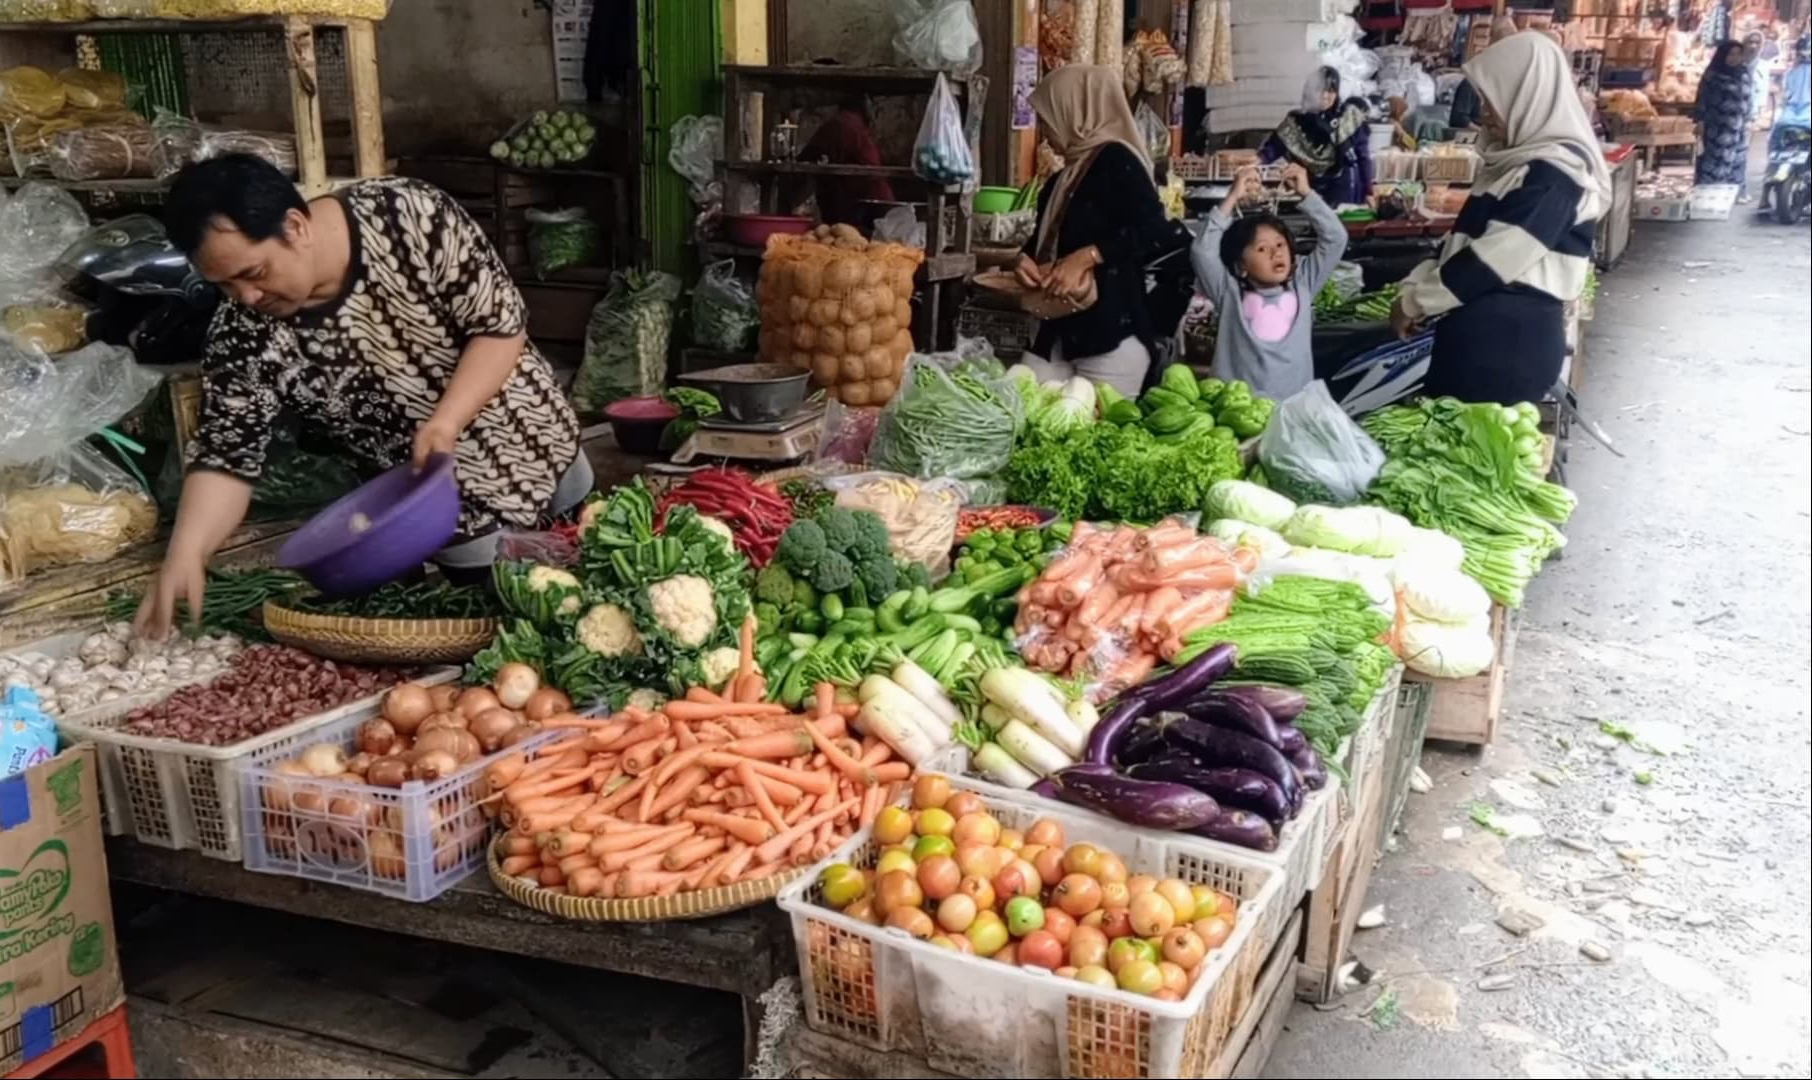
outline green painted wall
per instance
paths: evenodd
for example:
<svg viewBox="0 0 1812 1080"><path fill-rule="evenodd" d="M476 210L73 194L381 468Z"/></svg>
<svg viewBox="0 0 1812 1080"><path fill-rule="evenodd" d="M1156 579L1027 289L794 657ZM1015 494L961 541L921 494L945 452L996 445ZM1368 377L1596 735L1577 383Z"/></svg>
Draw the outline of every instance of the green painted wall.
<svg viewBox="0 0 1812 1080"><path fill-rule="evenodd" d="M696 210L688 197L686 182L666 163L670 145L669 133L677 120L688 115L721 114L721 87L722 39L719 4L696 0L642 0L644 20L644 102L648 128L644 137L644 227L654 267L692 279L692 250L687 243Z"/></svg>

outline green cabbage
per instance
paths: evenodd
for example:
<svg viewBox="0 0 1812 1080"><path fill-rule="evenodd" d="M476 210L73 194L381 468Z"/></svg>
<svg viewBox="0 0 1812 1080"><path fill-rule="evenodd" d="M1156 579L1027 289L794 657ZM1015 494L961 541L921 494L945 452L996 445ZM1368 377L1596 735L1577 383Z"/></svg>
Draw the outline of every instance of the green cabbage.
<svg viewBox="0 0 1812 1080"><path fill-rule="evenodd" d="M1372 506L1334 507L1311 504L1299 507L1277 530L1294 545L1385 558L1395 556L1414 538L1413 527L1407 519L1384 509Z"/></svg>
<svg viewBox="0 0 1812 1080"><path fill-rule="evenodd" d="M1281 494L1247 481L1230 479L1217 482L1210 488L1204 509L1204 514L1210 518L1229 518L1275 530L1285 522L1297 509L1296 504Z"/></svg>

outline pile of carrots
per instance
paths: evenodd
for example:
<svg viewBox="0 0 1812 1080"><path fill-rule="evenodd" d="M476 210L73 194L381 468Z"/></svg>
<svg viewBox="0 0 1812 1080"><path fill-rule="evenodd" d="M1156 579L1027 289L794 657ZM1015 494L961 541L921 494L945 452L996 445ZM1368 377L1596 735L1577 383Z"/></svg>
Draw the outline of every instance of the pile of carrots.
<svg viewBox="0 0 1812 1080"><path fill-rule="evenodd" d="M1144 680L1158 664L1175 658L1189 632L1225 619L1230 610L1235 590L1256 567L1256 555L1245 549L1232 550L1215 538L1200 535L1190 525L1168 520L1150 527L1076 525L1070 544L1020 596L1017 624L1023 657L1032 668L1087 679L1097 688L1091 696L1101 700Z"/></svg>
<svg viewBox="0 0 1812 1080"><path fill-rule="evenodd" d="M909 778L911 769L880 740L857 738L847 726L857 707L837 704L831 684L820 685L807 715L763 701L763 681L753 662L754 621L743 629L740 668L722 695L698 687L654 712L632 707L609 717L558 717L547 726L573 728L570 738L495 762L486 773L499 821L507 830L498 841L505 873L569 895L626 898L667 895L765 878L820 860L893 801Z"/></svg>

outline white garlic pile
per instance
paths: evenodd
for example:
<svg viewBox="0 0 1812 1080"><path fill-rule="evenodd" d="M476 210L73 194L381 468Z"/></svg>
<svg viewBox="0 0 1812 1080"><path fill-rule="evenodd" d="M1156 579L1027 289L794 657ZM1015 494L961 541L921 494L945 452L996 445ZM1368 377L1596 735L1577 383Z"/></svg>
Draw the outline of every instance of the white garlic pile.
<svg viewBox="0 0 1812 1080"><path fill-rule="evenodd" d="M33 689L50 715L70 715L147 691L189 683L224 672L245 645L234 635L175 636L161 644L134 637L129 623L121 621L88 636L67 656L52 656L30 649L0 655L0 688L18 685Z"/></svg>

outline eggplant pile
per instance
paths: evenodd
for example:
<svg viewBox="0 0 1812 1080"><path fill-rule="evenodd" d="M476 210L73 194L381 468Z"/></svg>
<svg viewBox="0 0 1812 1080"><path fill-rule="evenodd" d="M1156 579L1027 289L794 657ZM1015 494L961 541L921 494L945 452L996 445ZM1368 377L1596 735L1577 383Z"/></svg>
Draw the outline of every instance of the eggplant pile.
<svg viewBox="0 0 1812 1080"><path fill-rule="evenodd" d="M1180 831L1265 852L1276 848L1279 828L1301 810L1307 792L1321 788L1328 780L1324 762L1292 723L1307 705L1303 693L1282 686L1214 686L1235 667L1236 647L1226 644L1214 647L1169 675L1123 693L1090 734L1083 762L1057 772L1032 788L1047 796L1095 810L1134 825Z"/></svg>

